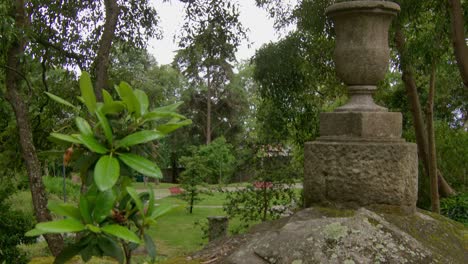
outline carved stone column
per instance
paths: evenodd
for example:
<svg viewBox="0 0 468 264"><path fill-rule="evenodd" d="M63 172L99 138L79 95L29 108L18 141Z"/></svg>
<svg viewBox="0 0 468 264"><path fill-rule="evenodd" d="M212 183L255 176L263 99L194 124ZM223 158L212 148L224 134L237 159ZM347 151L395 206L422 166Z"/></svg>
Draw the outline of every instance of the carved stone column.
<svg viewBox="0 0 468 264"><path fill-rule="evenodd" d="M305 143L305 164L304 193L306 206L319 205L333 205L341 207L379 206L399 208L406 212L415 210L417 195L417 150L415 144L407 143L401 138L402 124L402 114L395 112L390 112L385 108L375 104L372 95L376 89L376 84L383 79L388 67L389 57L388 30L392 20L401 9L396 3L384 1L349 1L335 4L326 9L327 16L333 20L336 34L336 45L334 55L337 75L348 87L350 98L347 104L330 113L322 113L320 117L320 137L315 141Z"/></svg>

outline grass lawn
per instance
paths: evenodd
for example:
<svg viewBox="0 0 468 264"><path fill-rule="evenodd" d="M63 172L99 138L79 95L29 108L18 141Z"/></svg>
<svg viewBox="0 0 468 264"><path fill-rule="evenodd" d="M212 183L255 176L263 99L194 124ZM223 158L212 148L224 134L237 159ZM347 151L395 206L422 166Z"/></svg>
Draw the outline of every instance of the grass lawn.
<svg viewBox="0 0 468 264"><path fill-rule="evenodd" d="M192 214L189 214L186 208L187 203L178 196L169 196L155 201L160 205L171 205L175 207L166 214L157 220L157 224L148 231L156 243L158 255L163 259L167 257L181 256L195 251L202 248L208 241L204 238L202 227L207 225L207 216L225 215L221 207L224 203L225 197L224 193L215 192L211 195L201 194L202 200L196 204ZM30 257L39 257L32 263L52 263L53 259L50 255L45 242L41 242L30 245L22 245L21 249L27 252ZM10 200L14 208L18 208L26 212L32 212L31 195L29 191L21 191L12 196ZM235 230L241 224L237 218L230 221L230 229ZM143 263L148 259L144 256L135 256L134 263ZM60 200L60 198L54 195L48 195L52 200ZM154 192L158 194L158 188ZM92 263L102 263L98 261ZM78 261L73 263L81 263ZM197 222L201 224L194 224Z"/></svg>
<svg viewBox="0 0 468 264"><path fill-rule="evenodd" d="M207 243L203 229L207 229L207 217L225 215L222 206L225 201L226 197L225 193L217 192L213 192L212 195L202 194L201 197L202 200L196 203L192 214L189 214L186 208L188 204L177 195L169 195L168 188L179 185L164 183L157 185L149 182L148 186L154 188L155 196L161 198L154 201L159 205L170 205L174 208L157 220L157 224L149 229L148 232L153 238L156 243L158 255L160 260L186 255L202 248ZM31 245L22 245L21 249L26 252L31 257L42 257L34 259L40 261L32 263L52 263L53 259L50 255L45 242L41 242ZM21 191L11 196L10 201L14 208L27 212L32 213L31 195L29 191ZM242 230L240 219L229 219L229 229L231 233L237 233ZM149 259L143 255L136 255L131 262L138 263L143 263ZM143 192L147 187L142 183L135 183L136 187ZM58 196L49 193L50 200L61 200ZM90 263L105 263L98 259ZM244 186L237 184L227 185L233 187ZM216 189L218 185L208 187L211 189ZM298 194L301 190L295 190ZM79 259L75 263L80 263Z"/></svg>

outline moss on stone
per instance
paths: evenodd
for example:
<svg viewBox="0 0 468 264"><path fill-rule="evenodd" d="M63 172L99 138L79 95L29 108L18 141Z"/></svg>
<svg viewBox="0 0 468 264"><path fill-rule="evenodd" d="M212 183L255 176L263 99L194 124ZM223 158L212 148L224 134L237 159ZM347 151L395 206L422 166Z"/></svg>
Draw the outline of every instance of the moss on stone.
<svg viewBox="0 0 468 264"><path fill-rule="evenodd" d="M336 208L330 207L315 207L316 210L320 212L323 216L328 217L334 218L339 217L351 217L355 215L355 210L345 209Z"/></svg>
<svg viewBox="0 0 468 264"><path fill-rule="evenodd" d="M435 258L439 260L448 258L453 260L456 263L464 263L468 257L467 249L468 249L467 241L465 237L467 233L467 228L462 224L440 215L430 212L422 210L418 210L416 214L404 216L393 214L384 214L382 215L385 219L413 237L426 247L436 254Z"/></svg>

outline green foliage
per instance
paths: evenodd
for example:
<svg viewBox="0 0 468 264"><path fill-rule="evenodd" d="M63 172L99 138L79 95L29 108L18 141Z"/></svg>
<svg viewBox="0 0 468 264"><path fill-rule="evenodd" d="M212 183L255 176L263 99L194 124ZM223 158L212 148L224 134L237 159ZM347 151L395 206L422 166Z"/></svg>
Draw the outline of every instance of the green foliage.
<svg viewBox="0 0 468 264"><path fill-rule="evenodd" d="M208 145L202 145L197 148L193 148L191 156L185 156L181 158L181 162L186 170L192 170L191 166L198 167L197 171L203 171L203 173L197 173L203 175L205 181L212 184L227 183L230 181L235 169L235 157L233 156L232 145L226 142L225 137L219 137L213 141Z"/></svg>
<svg viewBox="0 0 468 264"><path fill-rule="evenodd" d="M17 245L33 243L35 239L27 237L24 235L26 231L32 228L34 224L34 217L30 214L13 209L9 203L8 197L13 193L15 189L11 181L6 178L1 177L2 184L0 187L0 257L0 263L27 263L26 256L18 250Z"/></svg>
<svg viewBox="0 0 468 264"><path fill-rule="evenodd" d="M49 233L79 233L79 239L66 247L56 259L54 263L63 263L79 253L85 262L93 256L109 256L123 263L125 256L130 256L133 249L144 241L151 258L157 256L151 238L145 236L145 232L161 214L162 208L154 208L154 195L152 191L138 194L131 186L132 169L146 176L161 178L161 171L155 163L135 153L141 153L142 144L161 138L170 132L167 126L174 130L190 123L186 118L173 112L176 107L164 109L172 115L162 115L160 119L145 120L145 114L150 113L156 115L160 113L157 109L149 110L148 98L144 92L132 89L129 84L123 82L115 88L122 101L114 100L109 93L104 93L104 102L97 102L90 76L84 72L80 80L81 99L89 114L74 118L79 134L50 134L55 138L70 143L78 149L80 157L77 161L83 183L87 185L87 191L80 196L78 206L65 203L51 203L48 208L55 214L67 218L38 224L35 228L27 233L28 237ZM64 100L56 96L50 98L62 104ZM121 106L115 111L107 111L117 104Z"/></svg>
<svg viewBox="0 0 468 264"><path fill-rule="evenodd" d="M292 169L288 165L287 161L281 160L282 157L268 157L260 155L256 162L257 168L256 174L252 183L245 188L234 192L226 191L226 202L224 205L224 210L230 218L238 216L245 227L257 221L265 221L279 218L283 214L295 209L297 202L297 196L293 187L295 175L292 173Z"/></svg>
<svg viewBox="0 0 468 264"><path fill-rule="evenodd" d="M463 193L467 191L466 178L468 170L468 151L466 147L468 143L468 135L463 128L455 128L451 127L445 121L436 121L435 124L436 148L437 152L437 162L439 169L446 180L449 182L456 192ZM418 182L419 186L418 190L418 207L427 209L431 208L430 207L429 179L422 174L423 168L419 165L419 178ZM404 138L409 141L414 142L415 138L414 134L412 130L408 130L404 134Z"/></svg>
<svg viewBox="0 0 468 264"><path fill-rule="evenodd" d="M59 197L63 197L63 178L59 177L44 176L42 179L46 189L47 193L55 195ZM72 200L73 201L77 201L79 200L80 190L80 186L69 179L65 179L66 194L67 198Z"/></svg>
<svg viewBox="0 0 468 264"><path fill-rule="evenodd" d="M188 210L191 215L193 212L193 208L195 203L201 200L200 194L204 193L208 193L206 190L206 180L207 176L210 172L210 170L204 163L206 161L203 156L197 155L196 152L193 156L189 157L182 157L180 162L184 165L185 169L181 174L179 178L179 181L184 191L181 195L182 199L188 202Z"/></svg>
<svg viewBox="0 0 468 264"><path fill-rule="evenodd" d="M441 213L446 216L454 220L462 223L466 226L468 226L468 192L464 192L452 197L441 199Z"/></svg>

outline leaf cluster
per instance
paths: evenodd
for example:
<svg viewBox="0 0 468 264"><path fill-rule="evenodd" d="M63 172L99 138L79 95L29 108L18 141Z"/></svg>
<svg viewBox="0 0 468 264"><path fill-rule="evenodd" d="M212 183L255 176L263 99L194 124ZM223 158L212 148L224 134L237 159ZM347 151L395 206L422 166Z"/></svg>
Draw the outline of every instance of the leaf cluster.
<svg viewBox="0 0 468 264"><path fill-rule="evenodd" d="M70 143L77 148L80 155L78 162L83 184L87 184L87 191L81 194L78 206L65 203L49 203L49 209L56 214L66 218L60 220L36 224L36 228L28 232L29 237L47 233L79 233L79 240L65 249L56 259L55 263L62 263L79 253L86 262L93 256L110 256L122 263L124 259L143 239L151 258L155 257L155 247L152 239L144 232L166 208L155 208L153 191L138 194L131 184L130 171L133 170L146 176L161 178L161 171L155 163L135 153L141 145L161 138L180 127L190 124L190 120L175 112L180 103L149 110L149 99L143 91L131 88L129 84L122 82L114 90L121 100L115 100L108 91L103 91L103 102L97 102L89 74L84 71L79 81L81 94L79 98L87 112L79 116L82 108L50 93L46 93L51 99L75 111L75 122L78 132L70 134L52 133L52 138ZM137 233L131 230L136 229Z"/></svg>

